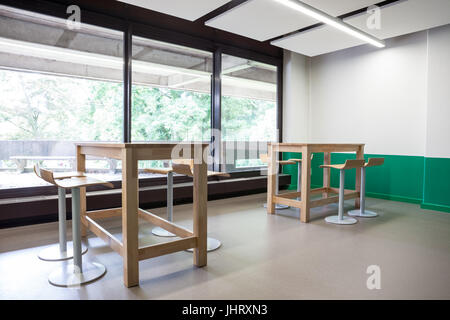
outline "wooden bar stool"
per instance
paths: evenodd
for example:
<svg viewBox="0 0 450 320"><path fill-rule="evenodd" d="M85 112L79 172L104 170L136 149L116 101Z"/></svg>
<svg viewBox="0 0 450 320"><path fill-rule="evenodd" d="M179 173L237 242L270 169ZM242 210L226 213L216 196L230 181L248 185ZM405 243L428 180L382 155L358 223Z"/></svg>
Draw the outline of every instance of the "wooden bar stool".
<svg viewBox="0 0 450 320"><path fill-rule="evenodd" d="M366 168L369 167L380 166L384 164L384 158L370 158L367 163L363 164L365 165L361 167L361 174L360 205L360 209L350 210L347 215L366 218L378 217L378 214L372 211L365 210L365 189Z"/></svg>
<svg viewBox="0 0 450 320"><path fill-rule="evenodd" d="M64 188L58 187L58 219L59 239L59 243L51 246L41 251L38 256L41 260L48 261L61 261L73 258L73 242L67 242L66 211L66 191ZM66 173L57 173L52 176L55 181L74 177L82 177L85 175L81 172L70 172ZM34 173L40 178L48 182L52 183L41 176L41 171L38 165L34 165ZM82 254L86 253L88 249L83 243L82 246Z"/></svg>
<svg viewBox="0 0 450 320"><path fill-rule="evenodd" d="M194 163L192 159L173 159L172 162L172 168L155 168L145 169L143 170L150 173L167 174L168 179L167 188L167 205L168 221L173 222L173 173L175 173L188 176L193 177L193 167ZM207 240L207 251L210 252L216 250L221 247L221 242L216 239L208 237ZM156 228L152 230L152 233L158 236L168 237L175 236L165 230L161 228ZM228 173L208 171L207 173L208 177L216 176L231 177ZM186 250L192 252L193 249Z"/></svg>
<svg viewBox="0 0 450 320"><path fill-rule="evenodd" d="M336 224L344 225L348 225L357 223L356 219L344 215L345 178L345 170L356 168L363 168L365 160L346 160L345 164L329 165L321 165L320 168L329 168L336 169L340 170L340 175L339 198L339 210L337 216L330 216L324 219L326 222Z"/></svg>
<svg viewBox="0 0 450 320"><path fill-rule="evenodd" d="M283 166L284 165L290 165L295 164L298 162L291 160L283 160L281 161L277 161L277 165ZM279 194L279 178L278 169L277 171L275 181L275 188L276 192L275 196ZM269 159L267 154L260 154L260 160L264 163L268 164L269 163ZM274 209L281 210L282 210L290 208L290 206L281 204L276 204ZM267 208L267 203L265 203L263 208Z"/></svg>
<svg viewBox="0 0 450 320"><path fill-rule="evenodd" d="M80 207L80 188L97 185L104 185L112 188L114 186L111 183L102 181L82 175L73 176L57 179L52 171L45 170L36 166L35 171L39 177L61 189L71 189L72 197L72 221L73 253L74 263L66 266L62 267L50 274L49 278L49 282L55 286L68 287L72 287L91 282L100 278L106 273L106 268L102 264L82 262L81 224Z"/></svg>

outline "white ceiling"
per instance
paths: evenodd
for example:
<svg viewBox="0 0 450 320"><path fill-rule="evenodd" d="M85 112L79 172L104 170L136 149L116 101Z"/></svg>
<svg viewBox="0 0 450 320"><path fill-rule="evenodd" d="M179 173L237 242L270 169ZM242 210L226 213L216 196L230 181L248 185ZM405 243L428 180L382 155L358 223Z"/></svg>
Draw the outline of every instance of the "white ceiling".
<svg viewBox="0 0 450 320"><path fill-rule="evenodd" d="M385 39L401 35L415 32L432 28L450 23L450 0L408 0L382 8L381 13L381 28L378 30L372 30L367 28L367 13L346 19L345 21L350 24L381 39Z"/></svg>
<svg viewBox="0 0 450 320"><path fill-rule="evenodd" d="M273 0L250 0L206 22L206 25L261 41L265 41L312 25L318 22ZM401 0L400 2L381 8L381 28L377 30L368 29L366 23L369 16L365 13L345 19L346 22L381 39L385 39L401 35L431 28L450 23L450 0ZM328 26L323 26L300 33L296 33L284 38L271 42L276 46L310 56L314 56L363 44L360 40L351 37ZM127 3L168 14L193 21L229 2L231 0L117 0ZM382 0L301 0L306 3L333 16L337 16L363 8L380 2Z"/></svg>
<svg viewBox="0 0 450 320"><path fill-rule="evenodd" d="M261 41L264 41L320 22L291 9L273 0L250 0L206 22L205 24L212 27L241 35ZM302 0L306 3L332 15L337 16L360 9L379 2L381 0Z"/></svg>
<svg viewBox="0 0 450 320"><path fill-rule="evenodd" d="M381 8L381 28L377 30L367 28L367 13L362 14L345 19L346 22L356 27L381 39L385 39L432 28L450 23L450 0L407 0ZM292 51L309 56L314 56L360 45L365 43L357 39L354 39L346 34L328 26L324 26L286 37L272 42L273 45Z"/></svg>
<svg viewBox="0 0 450 320"><path fill-rule="evenodd" d="M118 0L118 1L130 4L152 10L160 12L181 18L193 21L229 2L231 0Z"/></svg>
<svg viewBox="0 0 450 320"><path fill-rule="evenodd" d="M326 53L364 44L365 42L329 26L325 25L313 29L278 40L272 42L273 45L311 57Z"/></svg>

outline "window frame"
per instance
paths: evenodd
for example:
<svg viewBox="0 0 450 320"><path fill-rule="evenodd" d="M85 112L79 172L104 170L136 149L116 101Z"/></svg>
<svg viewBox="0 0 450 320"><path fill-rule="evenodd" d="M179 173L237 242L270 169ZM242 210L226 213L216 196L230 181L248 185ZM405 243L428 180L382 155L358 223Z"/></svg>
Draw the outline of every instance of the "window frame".
<svg viewBox="0 0 450 320"><path fill-rule="evenodd" d="M173 44L211 52L213 56L213 72L211 84L211 129L221 129L221 67L222 53L277 66L277 128L279 135L279 141L283 142L282 131L283 103L282 99L283 85L283 50L270 48L272 52L267 54L263 52L266 44L259 44L255 41L217 30L210 31L211 28L181 19L150 11L135 15L136 10L132 9L121 12L121 8L130 6L122 3L116 3L109 7L105 6L100 10L86 1L71 1L82 6L82 23L88 24L123 32L124 53L123 84L124 89L123 120L123 142L131 142L132 78L132 42L133 36L137 36ZM32 13L43 14L53 17L67 19L66 10L68 6L56 1L40 1L38 6L35 1L2 0L0 3L10 7L25 10ZM25 191L19 193L28 197L41 195L44 187L30 187ZM0 190L0 199L11 198L14 193L14 189ZM210 141L217 145L213 149L213 157L217 158L220 153L221 141ZM167 27L172 23L180 24L178 31ZM219 41L215 34L222 34L226 41ZM222 166L215 163L213 169L221 171ZM161 179L157 177L141 179L145 182L154 179ZM253 171L255 175L259 174L260 169L256 167ZM232 44L242 40L240 48ZM145 23L141 21L151 21L155 24ZM152 15L156 19L147 19ZM188 31L183 30L189 24Z"/></svg>

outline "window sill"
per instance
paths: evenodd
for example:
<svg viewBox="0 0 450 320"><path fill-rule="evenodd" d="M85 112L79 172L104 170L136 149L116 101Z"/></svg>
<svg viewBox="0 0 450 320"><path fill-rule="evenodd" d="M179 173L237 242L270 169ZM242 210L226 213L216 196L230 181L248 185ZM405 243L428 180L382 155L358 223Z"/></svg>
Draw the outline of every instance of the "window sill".
<svg viewBox="0 0 450 320"><path fill-rule="evenodd" d="M50 194L44 195L34 195L19 197L0 199L0 229L5 228L56 221L57 217L58 204L56 192L56 188L50 186ZM213 200L240 196L257 193L264 193L267 189L267 177L259 175L259 171L256 173L240 173L232 174L232 178L222 179L211 179L208 183L208 199ZM139 197L140 201L140 207L148 209L166 206L166 179L159 177L148 179L152 181L140 181ZM88 198L87 205L89 210L96 210L121 207L121 189L118 187L111 190L88 190L87 196ZM178 177L174 184L174 204L192 203L192 180L189 181L186 177ZM280 175L280 188L286 187L290 182L290 175ZM69 219L71 206L70 197L68 194L66 203Z"/></svg>

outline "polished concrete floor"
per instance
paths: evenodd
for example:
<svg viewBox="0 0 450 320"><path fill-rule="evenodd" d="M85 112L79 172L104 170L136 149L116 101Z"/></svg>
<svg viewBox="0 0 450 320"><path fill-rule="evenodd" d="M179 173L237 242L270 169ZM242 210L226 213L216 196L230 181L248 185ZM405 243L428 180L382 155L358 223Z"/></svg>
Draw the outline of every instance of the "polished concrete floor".
<svg viewBox="0 0 450 320"><path fill-rule="evenodd" d="M88 239L89 252L84 256L87 260L103 263L107 268L107 274L97 282L77 288L69 289L54 287L48 283L47 276L62 263L45 262L38 259L36 254L47 245L57 242L57 227L55 223L11 229L0 230L0 299L450 299L450 214L421 210L418 205L373 199L367 199L367 208L381 213L379 218L360 220L358 224L351 226L339 226L327 224L322 218L337 212L337 205L312 210L312 223L304 224L298 220L299 212L293 209L280 211L278 215L267 215L263 206L266 197L262 194L209 202L209 234L223 241L223 248L208 254L208 266L200 269L193 266L191 253L182 252L140 262L140 286L128 289L122 285L122 259L99 239L91 235ZM366 272L370 265L380 266L381 289L368 290L366 282L369 276ZM177 223L190 228L191 205L175 206L175 218ZM151 235L151 225L143 221L139 235L141 244L154 243L162 240ZM110 219L104 224L109 231L120 236L120 219ZM163 208L152 211L161 215L166 214ZM352 201L346 201L346 209L352 208Z"/></svg>

